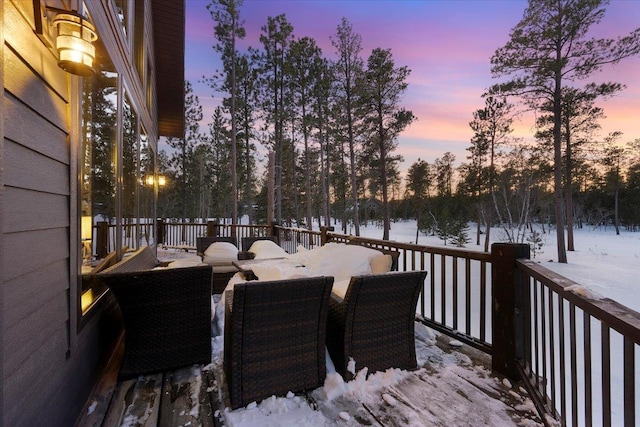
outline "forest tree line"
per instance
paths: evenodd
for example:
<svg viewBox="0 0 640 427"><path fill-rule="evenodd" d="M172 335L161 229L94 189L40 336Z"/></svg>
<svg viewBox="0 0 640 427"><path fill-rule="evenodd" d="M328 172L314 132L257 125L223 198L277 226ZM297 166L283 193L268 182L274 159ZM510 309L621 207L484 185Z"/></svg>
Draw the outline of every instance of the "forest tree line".
<svg viewBox="0 0 640 427"><path fill-rule="evenodd" d="M189 82L185 82L185 138L168 138L171 152L159 152L159 168L172 184L161 192L158 207L159 216L195 219L215 218L234 221L246 214L252 223L270 222L309 227L331 224L332 217L359 235L360 221L372 219L381 223L383 240L387 238L392 219L417 217L420 229L464 245L469 239L464 225L473 220L477 242L483 233L487 247L491 226L502 226L508 239L521 242L531 239L532 223L552 225L558 235L559 262L566 262L565 249L573 250L573 226L610 224L636 229L640 221L640 139L631 140L616 132L600 138L600 121L606 116L598 103L626 88L617 82L597 83L587 81L597 70L640 53L640 29L614 40L590 38L588 31L602 19L608 1L530 0L520 22L511 30L510 40L491 57L492 76L503 80L482 94L479 109L470 113L472 135L465 160L446 152L432 163L419 160L410 167L404 180L399 172L398 136L417 118L401 104L411 70L396 64L390 48L375 48L365 59L361 38L344 17L330 38L334 56L327 57L313 38L296 36L285 15L270 17L261 29L260 46L238 51L235 44L246 35L240 13L242 0L213 0L208 6L217 43L213 46L224 66L213 75L203 78L215 93L224 94L221 106L216 109L205 130L200 129L202 110ZM523 110L536 111L535 133L533 142L520 141L512 136L513 119ZM270 164L257 165L265 150L272 153ZM267 213L269 187L273 188L273 210ZM366 200L375 200L379 209L362 209Z"/></svg>

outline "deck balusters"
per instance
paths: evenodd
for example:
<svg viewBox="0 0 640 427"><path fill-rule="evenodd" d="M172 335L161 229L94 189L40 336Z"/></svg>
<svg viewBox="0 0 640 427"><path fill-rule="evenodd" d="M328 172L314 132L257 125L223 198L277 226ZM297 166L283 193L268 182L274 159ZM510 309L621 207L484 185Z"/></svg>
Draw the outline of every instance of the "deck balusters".
<svg viewBox="0 0 640 427"><path fill-rule="evenodd" d="M569 306L569 317L570 327L569 331L570 337L570 369L571 397L572 419L575 425L578 423L578 391L577 378L578 380L577 371L577 353L576 320L575 305L571 304Z"/></svg>
<svg viewBox="0 0 640 427"><path fill-rule="evenodd" d="M634 346L634 342L627 337L624 337L624 395L624 423L625 427L631 427L636 425L635 421L635 369Z"/></svg>
<svg viewBox="0 0 640 427"><path fill-rule="evenodd" d="M486 263L482 262L480 265L480 323L480 341L485 342L487 341L486 335L487 325L487 309L486 311L488 297L486 278Z"/></svg>
<svg viewBox="0 0 640 427"><path fill-rule="evenodd" d="M458 257L454 256L452 259L453 266L452 297L452 311L453 317L452 322L452 326L454 330L458 330Z"/></svg>
<svg viewBox="0 0 640 427"><path fill-rule="evenodd" d="M441 322L443 325L447 325L446 316L447 311L446 308L446 259L444 255L440 255L440 286L441 318Z"/></svg>
<svg viewBox="0 0 640 427"><path fill-rule="evenodd" d="M549 316L549 341L550 355L549 353L550 361L550 373L549 384L551 391L551 410L555 413L557 409L556 405L557 401L556 396L556 370L555 368L557 359L555 357L555 339L554 307L553 302L554 298L554 294L550 292L548 300Z"/></svg>
<svg viewBox="0 0 640 427"><path fill-rule="evenodd" d="M465 334L471 337L471 316L468 314L471 313L471 294L471 261L468 257L465 260L465 324Z"/></svg>
<svg viewBox="0 0 640 427"><path fill-rule="evenodd" d="M585 414L585 427L591 427L593 423L592 410L592 404L593 400L592 395L592 377L591 334L591 316L585 311L583 311L584 333L583 349L584 353L584 396L585 406L584 410Z"/></svg>
<svg viewBox="0 0 640 427"><path fill-rule="evenodd" d="M611 397L611 385L610 380L611 370L610 347L610 328L605 323L601 323L601 328L602 342L601 346L602 358L602 394L603 416L603 427L611 427L611 410L612 406Z"/></svg>

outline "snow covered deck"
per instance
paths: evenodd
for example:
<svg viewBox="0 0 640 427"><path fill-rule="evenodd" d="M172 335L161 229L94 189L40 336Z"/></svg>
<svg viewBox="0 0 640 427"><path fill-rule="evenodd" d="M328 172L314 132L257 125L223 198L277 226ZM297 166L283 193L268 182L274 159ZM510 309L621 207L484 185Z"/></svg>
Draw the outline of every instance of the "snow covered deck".
<svg viewBox="0 0 640 427"><path fill-rule="evenodd" d="M390 370L372 375L365 379L364 371L351 382L345 384L329 365L325 385L306 394L273 397L234 411L225 410L227 400L222 371L222 355L219 337L214 338L213 363L205 367L196 366L116 383L117 357L100 386L89 401L78 426L211 426L245 427L284 426L313 427L334 425L345 426L508 426L513 425L536 426L542 423L524 389L491 374L489 356L417 324L416 347L420 369L413 371Z"/></svg>

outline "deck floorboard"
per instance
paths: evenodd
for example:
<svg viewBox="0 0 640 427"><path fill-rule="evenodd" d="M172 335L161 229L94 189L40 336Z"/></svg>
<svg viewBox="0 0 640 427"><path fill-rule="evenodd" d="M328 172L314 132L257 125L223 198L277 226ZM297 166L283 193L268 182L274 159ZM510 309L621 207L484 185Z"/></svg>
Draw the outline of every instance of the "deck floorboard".
<svg viewBox="0 0 640 427"><path fill-rule="evenodd" d="M493 375L487 367L488 356L470 348L450 348L446 338L439 340L438 346L451 353L442 353L428 362L424 368L415 371L395 385L382 387L375 394L363 397L343 395L327 403L321 396L321 389L299 395L330 420L335 420L338 425L355 426L421 426L542 425L541 419L525 403L523 390L517 390ZM209 427L221 427L225 426L223 414L228 401L220 373L220 367L215 364L204 369L198 365L158 374L142 376L110 385L106 382L96 389L88 404L96 409L87 413L77 422L76 427L112 427L133 425L144 427L200 426ZM458 358L460 363L448 364L446 368L438 367L446 358ZM470 417L469 408L477 408ZM116 381L111 370L110 382Z"/></svg>

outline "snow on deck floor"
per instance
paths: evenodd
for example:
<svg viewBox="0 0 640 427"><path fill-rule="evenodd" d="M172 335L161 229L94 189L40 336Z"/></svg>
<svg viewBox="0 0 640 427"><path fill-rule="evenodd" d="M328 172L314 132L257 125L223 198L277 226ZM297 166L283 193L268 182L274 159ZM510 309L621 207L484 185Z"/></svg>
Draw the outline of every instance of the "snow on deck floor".
<svg viewBox="0 0 640 427"><path fill-rule="evenodd" d="M370 425L375 426L514 426L534 426L543 425L525 390L520 387L514 388L508 381L494 377L491 373L489 356L416 323L416 352L419 369L415 371L392 369L367 376L364 369L351 381L345 384L328 358L326 385L311 392L307 398L291 393L286 397L272 397L232 412L226 407L219 416L227 427L251 427L288 426L305 427ZM205 368L212 370L218 384L223 383L222 366L222 336L215 336L212 342L212 363ZM179 259L194 256L183 252L159 251L159 258L166 260ZM224 395L224 388L217 394Z"/></svg>
<svg viewBox="0 0 640 427"><path fill-rule="evenodd" d="M420 369L413 371L392 369L367 376L365 370L361 370L356 378L346 384L336 372L331 360L327 359L327 378L324 386L312 391L307 398L291 393L286 397L272 397L233 411L226 407L219 416L228 427L253 427L290 426L305 427L370 425L375 426L510 426L514 425L531 426L543 425L525 390L520 387L515 388L507 381L493 376L489 368L490 357L416 322L416 355ZM222 335L212 340L213 363L204 368L212 370L218 383L222 383ZM183 252L159 251L159 257L165 260L180 259L196 255ZM224 387L218 394L225 395Z"/></svg>
<svg viewBox="0 0 640 427"><path fill-rule="evenodd" d="M524 389L512 387L509 381L495 378L485 365L488 357L442 335L436 339L436 333L417 323L416 348L420 369L413 371L392 369L367 376L363 369L355 379L346 384L330 365L325 385L311 392L308 399L291 393L288 397L272 397L233 411L225 409L222 414L225 425L231 427L307 426L312 427L336 425L345 426L371 425L376 426L537 426L542 424L531 401ZM221 336L214 339L214 363L208 367L215 370L221 369ZM314 401L318 410L312 408Z"/></svg>

